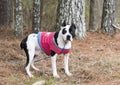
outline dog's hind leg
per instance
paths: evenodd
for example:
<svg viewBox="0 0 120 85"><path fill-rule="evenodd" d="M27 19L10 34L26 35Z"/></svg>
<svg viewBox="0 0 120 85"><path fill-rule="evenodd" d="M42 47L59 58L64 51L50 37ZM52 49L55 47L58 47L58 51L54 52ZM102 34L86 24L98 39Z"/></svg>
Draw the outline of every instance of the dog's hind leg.
<svg viewBox="0 0 120 85"><path fill-rule="evenodd" d="M40 71L36 66L35 68L34 61L33 59L31 66L34 70L39 71Z"/></svg>
<svg viewBox="0 0 120 85"><path fill-rule="evenodd" d="M28 50L29 58L29 62L26 66L25 68L27 73L29 76L29 77L33 77L32 73L30 71L30 67L32 64L32 63L34 56L35 52L34 49L30 49L32 50Z"/></svg>
<svg viewBox="0 0 120 85"><path fill-rule="evenodd" d="M34 60L37 56L38 57L40 51L39 50L35 50L35 53L34 58L31 65L32 68L37 71L41 71L36 67L35 68L34 62L36 61Z"/></svg>

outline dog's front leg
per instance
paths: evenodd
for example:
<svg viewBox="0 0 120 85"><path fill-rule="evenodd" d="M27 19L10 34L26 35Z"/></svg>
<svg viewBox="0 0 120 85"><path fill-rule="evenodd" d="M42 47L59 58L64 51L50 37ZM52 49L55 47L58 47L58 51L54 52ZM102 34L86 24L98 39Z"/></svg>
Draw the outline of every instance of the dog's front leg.
<svg viewBox="0 0 120 85"><path fill-rule="evenodd" d="M67 54L65 54L64 59L64 66L65 72L68 76L72 76L72 75L69 71L68 61L69 59L69 53Z"/></svg>
<svg viewBox="0 0 120 85"><path fill-rule="evenodd" d="M56 64L56 60L57 54L55 54L52 58L51 56L52 63L53 75L55 78L60 78L60 77L57 72Z"/></svg>

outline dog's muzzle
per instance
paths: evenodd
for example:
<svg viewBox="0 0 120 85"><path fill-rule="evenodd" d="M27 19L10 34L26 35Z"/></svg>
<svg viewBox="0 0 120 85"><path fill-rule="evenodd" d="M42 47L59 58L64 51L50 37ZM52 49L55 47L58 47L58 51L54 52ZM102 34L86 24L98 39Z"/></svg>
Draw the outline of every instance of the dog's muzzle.
<svg viewBox="0 0 120 85"><path fill-rule="evenodd" d="M70 35L67 35L67 41L71 41L70 38L71 38Z"/></svg>
<svg viewBox="0 0 120 85"><path fill-rule="evenodd" d="M70 34L69 36L68 34L66 37L66 40L63 41L65 42L68 43L66 42L72 41L71 38Z"/></svg>

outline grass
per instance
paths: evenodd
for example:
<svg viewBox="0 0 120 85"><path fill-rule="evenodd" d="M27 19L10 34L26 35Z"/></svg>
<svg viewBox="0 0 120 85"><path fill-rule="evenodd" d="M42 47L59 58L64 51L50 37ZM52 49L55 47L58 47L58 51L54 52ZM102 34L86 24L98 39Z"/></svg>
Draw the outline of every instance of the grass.
<svg viewBox="0 0 120 85"><path fill-rule="evenodd" d="M25 80L24 84L27 85L31 85L36 82L38 81L45 80L45 85L53 85L57 83L58 81L58 80L52 77L50 78L44 78L43 76L41 77L37 77L31 78L27 80Z"/></svg>
<svg viewBox="0 0 120 85"><path fill-rule="evenodd" d="M81 61L80 59L79 62L74 58L76 62L77 63L72 64L73 69L72 67L71 70L73 74L74 74L72 78L66 78L64 74L61 74L62 77L59 79L54 78L51 76L47 76L47 77L43 75L43 76L31 78L23 76L23 79L18 72L14 73L13 73L8 77L9 81L7 81L12 83L10 84L17 84L19 83L25 85L31 85L37 81L44 80L45 80L45 85L69 85L67 84L72 85L76 85L77 83L82 85L83 83L83 85L91 82L94 81L99 82L97 81L102 81L102 82L106 81L111 82L118 83L120 78L120 71L119 73L120 67L120 56L110 56L108 57L95 58L93 57L81 57Z"/></svg>
<svg viewBox="0 0 120 85"><path fill-rule="evenodd" d="M10 82L10 85L14 84L12 85L18 84L27 85L31 85L36 82L38 81L45 80L45 85L53 85L58 83L58 79L51 77L45 78L44 76L31 78L27 78L23 77L24 78L19 77L19 74L11 74L11 76L9 76L7 82Z"/></svg>
<svg viewBox="0 0 120 85"><path fill-rule="evenodd" d="M31 78L27 80L25 80L24 84L27 85L31 85L37 81L40 81L42 79L39 77L33 77L35 78Z"/></svg>
<svg viewBox="0 0 120 85"><path fill-rule="evenodd" d="M45 85L53 85L57 83L59 81L55 78L51 78L49 79L48 79L45 81Z"/></svg>

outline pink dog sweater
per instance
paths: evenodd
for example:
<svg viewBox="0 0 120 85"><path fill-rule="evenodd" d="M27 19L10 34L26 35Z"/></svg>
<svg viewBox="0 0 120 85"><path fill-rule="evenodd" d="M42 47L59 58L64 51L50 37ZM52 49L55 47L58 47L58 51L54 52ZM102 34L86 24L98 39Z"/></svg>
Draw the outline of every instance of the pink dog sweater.
<svg viewBox="0 0 120 85"><path fill-rule="evenodd" d="M48 55L52 54L51 53L51 51L53 51L58 54L66 54L70 52L70 49L64 49L64 46L63 48L59 48L56 44L54 40L54 36L55 32L39 32L38 35L38 41L39 45L42 50L43 51Z"/></svg>

